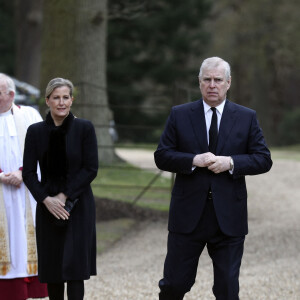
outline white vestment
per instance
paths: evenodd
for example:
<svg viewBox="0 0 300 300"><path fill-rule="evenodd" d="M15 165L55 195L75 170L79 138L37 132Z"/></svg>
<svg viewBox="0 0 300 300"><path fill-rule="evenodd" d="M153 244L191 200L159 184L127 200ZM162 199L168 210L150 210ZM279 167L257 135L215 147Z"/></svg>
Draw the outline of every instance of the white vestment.
<svg viewBox="0 0 300 300"><path fill-rule="evenodd" d="M5 205L7 222L7 227L9 238L10 260L11 264L8 272L5 276L0 274L0 279L20 278L21 277L35 276L37 274L28 274L27 269L27 247L26 224L26 205L25 186L23 181L20 188L10 185L0 183L2 186L3 197ZM0 167L5 174L17 170L23 166L23 154L20 148L18 135L14 117L10 109L8 112L0 114ZM29 125L43 120L40 115L33 107L21 106L23 121L27 129ZM35 227L35 220L36 202L31 194L29 193L30 204L34 225ZM19 109L15 105L14 109Z"/></svg>

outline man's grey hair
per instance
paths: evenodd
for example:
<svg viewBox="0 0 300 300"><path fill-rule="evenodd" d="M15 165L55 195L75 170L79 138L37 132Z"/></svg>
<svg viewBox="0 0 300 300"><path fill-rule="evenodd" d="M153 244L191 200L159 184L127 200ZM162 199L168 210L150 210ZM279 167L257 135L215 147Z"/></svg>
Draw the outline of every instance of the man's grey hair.
<svg viewBox="0 0 300 300"><path fill-rule="evenodd" d="M7 90L7 92L12 92L16 93L16 89L14 81L7 75L3 73L0 73L0 80L2 80L6 82Z"/></svg>
<svg viewBox="0 0 300 300"><path fill-rule="evenodd" d="M59 87L65 86L69 87L70 91L70 95L72 98L74 88L73 84L70 80L62 78L55 78L51 80L50 81L46 87L45 98L49 98L53 91L55 89Z"/></svg>
<svg viewBox="0 0 300 300"><path fill-rule="evenodd" d="M228 62L219 57L212 57L205 59L202 63L199 73L199 78L202 79L204 69L209 69L216 68L220 66L224 66L226 80L229 80L231 76L231 71L230 66Z"/></svg>

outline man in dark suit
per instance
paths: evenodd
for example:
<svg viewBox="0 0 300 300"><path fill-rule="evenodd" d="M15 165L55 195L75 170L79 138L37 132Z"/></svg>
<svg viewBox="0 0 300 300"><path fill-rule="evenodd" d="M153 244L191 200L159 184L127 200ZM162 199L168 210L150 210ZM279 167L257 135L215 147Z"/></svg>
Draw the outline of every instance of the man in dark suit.
<svg viewBox="0 0 300 300"><path fill-rule="evenodd" d="M200 88L203 99L193 102L173 107L160 140L158 147L154 154L156 165L163 170L176 173L176 177L172 193L169 215L169 222L168 249L164 267L164 275L159 284L160 289L159 300L182 300L186 292L190 291L195 281L199 257L206 246L213 263L214 274L213 292L217 300L234 300L239 299L239 271L242 259L245 236L248 232L247 217L247 193L245 179L245 175L255 175L269 171L272 165L272 161L261 130L256 117L256 112L250 109L233 103L226 99L226 95L231 83L230 67L228 63L217 56L204 60L200 68L199 79Z"/></svg>

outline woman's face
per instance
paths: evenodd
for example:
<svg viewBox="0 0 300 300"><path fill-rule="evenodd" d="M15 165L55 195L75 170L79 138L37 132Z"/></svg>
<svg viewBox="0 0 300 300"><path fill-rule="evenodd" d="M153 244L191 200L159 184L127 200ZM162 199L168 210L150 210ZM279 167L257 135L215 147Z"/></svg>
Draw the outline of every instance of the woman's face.
<svg viewBox="0 0 300 300"><path fill-rule="evenodd" d="M70 90L68 86L62 86L54 89L50 96L46 99L46 103L50 109L51 115L54 120L61 121L65 119L68 115L73 101L73 97L70 96Z"/></svg>

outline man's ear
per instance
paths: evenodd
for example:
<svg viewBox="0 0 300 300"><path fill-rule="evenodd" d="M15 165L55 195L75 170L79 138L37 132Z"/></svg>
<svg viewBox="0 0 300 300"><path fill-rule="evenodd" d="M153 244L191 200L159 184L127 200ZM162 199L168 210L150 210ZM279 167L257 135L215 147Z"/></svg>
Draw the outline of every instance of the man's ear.
<svg viewBox="0 0 300 300"><path fill-rule="evenodd" d="M231 75L229 79L227 82L228 86L227 85L227 89L228 91L231 85Z"/></svg>
<svg viewBox="0 0 300 300"><path fill-rule="evenodd" d="M9 91L8 94L12 99L14 99L15 93L14 91Z"/></svg>

